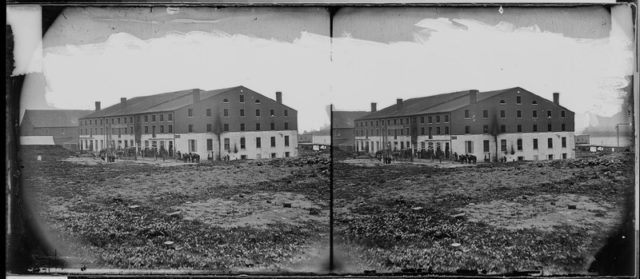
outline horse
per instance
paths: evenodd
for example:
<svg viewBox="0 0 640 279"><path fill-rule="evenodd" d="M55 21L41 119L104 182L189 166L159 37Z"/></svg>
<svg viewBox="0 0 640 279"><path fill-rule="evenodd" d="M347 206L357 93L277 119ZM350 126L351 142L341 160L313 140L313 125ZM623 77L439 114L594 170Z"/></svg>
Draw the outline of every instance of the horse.
<svg viewBox="0 0 640 279"><path fill-rule="evenodd" d="M458 156L459 162L465 164L463 163L467 163L468 159L468 156L463 154L464 155L460 155Z"/></svg>
<svg viewBox="0 0 640 279"><path fill-rule="evenodd" d="M471 163L476 164L477 162L477 157L474 155L467 155L468 160L471 165Z"/></svg>

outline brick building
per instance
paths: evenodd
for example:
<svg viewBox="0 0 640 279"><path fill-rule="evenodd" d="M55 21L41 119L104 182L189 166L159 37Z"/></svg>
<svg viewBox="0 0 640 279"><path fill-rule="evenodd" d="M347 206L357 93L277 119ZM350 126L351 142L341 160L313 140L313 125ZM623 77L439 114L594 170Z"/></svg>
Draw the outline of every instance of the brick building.
<svg viewBox="0 0 640 279"><path fill-rule="evenodd" d="M42 138L46 137L48 142L52 139L55 145L59 145L75 151L78 147L78 127L79 119L93 112L89 110L26 110L20 124L20 136L24 139L28 138L33 139Z"/></svg>
<svg viewBox="0 0 640 279"><path fill-rule="evenodd" d="M283 104L281 92L276 92L276 101L243 86L207 91L195 89L138 97L128 100L124 98L117 104L104 109L100 108L100 102L96 102L95 112L80 119L80 142L83 150L98 151L107 148L119 149L134 148L138 150L164 150L168 152L197 153L203 158L219 159L227 155L232 159L253 159L297 156L297 111Z"/></svg>
<svg viewBox="0 0 640 279"><path fill-rule="evenodd" d="M355 124L354 120L364 116L370 112L364 111L332 111L332 136L333 144L334 148L338 148L345 151L355 151ZM375 111L375 103L372 103L372 110Z"/></svg>
<svg viewBox="0 0 640 279"><path fill-rule="evenodd" d="M554 93L554 100L550 101L519 87L483 92L476 90L462 91L406 100L398 99L396 104L369 114L356 120L356 150L374 153L381 150L411 150L416 154L425 154L421 151L434 151L439 149L448 155L456 154L474 154L481 162L483 159L532 160L575 158L574 141L574 113L559 104L559 93Z"/></svg>

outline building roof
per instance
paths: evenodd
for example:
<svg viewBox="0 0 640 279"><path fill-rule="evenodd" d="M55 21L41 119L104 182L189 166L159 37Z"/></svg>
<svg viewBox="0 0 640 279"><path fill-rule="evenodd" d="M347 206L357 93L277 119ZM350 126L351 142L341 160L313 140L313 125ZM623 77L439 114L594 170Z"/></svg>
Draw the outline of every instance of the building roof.
<svg viewBox="0 0 640 279"><path fill-rule="evenodd" d="M419 114L426 109L449 101L464 96L468 96L469 91L460 91L456 92L409 99L402 102L402 107L398 110L398 103L378 111L368 114L360 119L370 119L394 117L398 117Z"/></svg>
<svg viewBox="0 0 640 279"><path fill-rule="evenodd" d="M191 89L187 90L184 90L166 93L130 98L124 103L119 103L100 110L84 117L86 118L104 117L155 112L170 111L189 105L193 103L193 97L192 93L197 89ZM243 86L237 86L235 87L225 88L207 91L199 90L200 101L231 90L240 88Z"/></svg>
<svg viewBox="0 0 640 279"><path fill-rule="evenodd" d="M57 110L53 109L49 110L32 110L26 109L23 117L23 121L27 120L35 127L77 127L79 123L78 119L83 117L91 113L91 110Z"/></svg>
<svg viewBox="0 0 640 279"><path fill-rule="evenodd" d="M349 128L355 128L354 120L362 117L370 113L366 111L332 111L332 125L334 129Z"/></svg>
<svg viewBox="0 0 640 279"><path fill-rule="evenodd" d="M421 114L435 113L448 112L453 111L464 107L470 105L470 100L465 93L464 97L460 97L438 105L430 107L418 113ZM476 100L479 102L486 99L499 95L503 93L508 92L517 88L507 88L509 89L495 90L493 91L479 92Z"/></svg>
<svg viewBox="0 0 640 279"><path fill-rule="evenodd" d="M401 109L399 109L397 104L385 108L381 110L367 115L357 120L397 117L435 113L449 112L457 110L470 105L470 100L469 95L472 90L461 91L441 94L424 97L410 99L403 101ZM490 91L478 92L477 97L477 102L516 90L523 90L536 95L520 87L510 88ZM571 111L561 105L564 110Z"/></svg>

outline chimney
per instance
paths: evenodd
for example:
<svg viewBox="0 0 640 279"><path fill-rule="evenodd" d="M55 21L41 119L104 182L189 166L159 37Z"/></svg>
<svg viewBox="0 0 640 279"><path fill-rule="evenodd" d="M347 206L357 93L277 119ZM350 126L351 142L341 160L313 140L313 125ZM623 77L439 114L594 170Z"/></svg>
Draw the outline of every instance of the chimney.
<svg viewBox="0 0 640 279"><path fill-rule="evenodd" d="M479 92L479 90L478 90L472 89L474 90L469 90L469 100L470 104L476 104L477 102L477 95Z"/></svg>
<svg viewBox="0 0 640 279"><path fill-rule="evenodd" d="M101 107L101 103L100 101L96 101L95 104L95 111L100 111Z"/></svg>
<svg viewBox="0 0 640 279"><path fill-rule="evenodd" d="M121 104L125 104L127 99L126 97L121 97Z"/></svg>
<svg viewBox="0 0 640 279"><path fill-rule="evenodd" d="M397 98L397 108L398 110L402 109L403 101L403 99L401 98Z"/></svg>
<svg viewBox="0 0 640 279"><path fill-rule="evenodd" d="M553 94L553 100L554 104L559 105L559 94L561 93L555 92Z"/></svg>
<svg viewBox="0 0 640 279"><path fill-rule="evenodd" d="M371 104L371 112L376 112L377 110L377 103L373 102Z"/></svg>
<svg viewBox="0 0 640 279"><path fill-rule="evenodd" d="M194 89L192 90L193 102L194 104L199 102L200 100L200 89Z"/></svg>
<svg viewBox="0 0 640 279"><path fill-rule="evenodd" d="M276 102L282 104L282 93L281 91L277 91L276 94Z"/></svg>

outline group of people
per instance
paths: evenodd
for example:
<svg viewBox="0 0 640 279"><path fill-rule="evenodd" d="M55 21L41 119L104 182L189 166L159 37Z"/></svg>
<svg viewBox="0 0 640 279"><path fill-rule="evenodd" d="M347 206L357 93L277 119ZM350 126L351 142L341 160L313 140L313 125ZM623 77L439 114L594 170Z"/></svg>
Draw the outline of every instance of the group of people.
<svg viewBox="0 0 640 279"><path fill-rule="evenodd" d="M176 158L179 160L181 160L186 163L189 162L199 163L200 161L200 155L196 153L190 153L192 152L186 153L182 153L179 151L177 152L176 153Z"/></svg>
<svg viewBox="0 0 640 279"><path fill-rule="evenodd" d="M117 156L116 152L111 150L104 149L99 152L99 154L100 158L104 161L109 162L115 162Z"/></svg>
<svg viewBox="0 0 640 279"><path fill-rule="evenodd" d="M472 164L476 164L477 162L477 157L474 155L470 154L466 154L458 155L457 153L453 153L454 161L456 161L464 164L467 163Z"/></svg>

